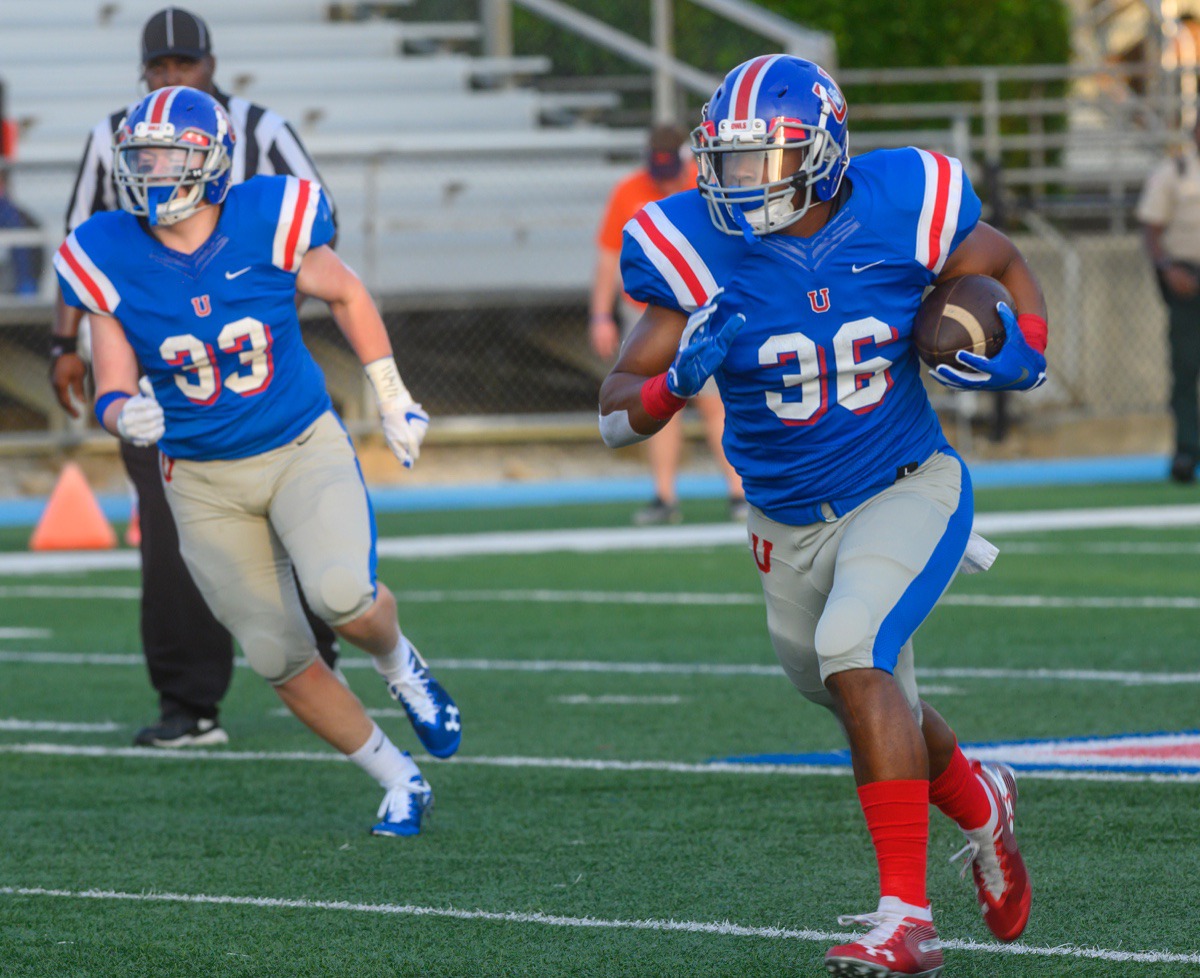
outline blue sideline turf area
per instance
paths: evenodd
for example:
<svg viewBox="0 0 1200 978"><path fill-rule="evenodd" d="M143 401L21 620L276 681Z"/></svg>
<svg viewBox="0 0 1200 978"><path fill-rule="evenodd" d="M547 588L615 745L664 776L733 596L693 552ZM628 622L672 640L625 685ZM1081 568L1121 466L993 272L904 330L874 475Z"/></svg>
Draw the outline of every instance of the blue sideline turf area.
<svg viewBox="0 0 1200 978"><path fill-rule="evenodd" d="M370 491L374 508L381 512L506 508L514 507L645 501L654 495L651 480L646 476L630 478L399 487L374 487ZM1157 455L985 462L969 463L975 488L997 488L1022 486L1147 482L1165 480L1170 460ZM0 526L34 526L47 501L42 497L0 501ZM722 477L715 475L681 475L677 487L681 498L720 498L726 492ZM121 495L100 495L99 502L109 520L122 521L129 519L131 498Z"/></svg>

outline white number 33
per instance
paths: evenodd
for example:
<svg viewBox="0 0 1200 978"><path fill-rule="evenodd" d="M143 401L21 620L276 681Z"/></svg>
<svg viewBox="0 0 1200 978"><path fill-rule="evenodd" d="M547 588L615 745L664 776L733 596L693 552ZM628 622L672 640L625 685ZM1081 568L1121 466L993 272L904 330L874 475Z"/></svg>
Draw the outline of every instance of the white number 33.
<svg viewBox="0 0 1200 978"><path fill-rule="evenodd" d="M217 347L221 352L237 354L241 366L223 379L212 347L192 334L185 334L169 337L160 344L159 353L167 364L180 368L174 377L177 387L193 403L202 405L211 404L217 399L222 386L239 395L250 396L259 393L269 385L273 375L272 340L269 326L248 316L225 325L217 337Z"/></svg>

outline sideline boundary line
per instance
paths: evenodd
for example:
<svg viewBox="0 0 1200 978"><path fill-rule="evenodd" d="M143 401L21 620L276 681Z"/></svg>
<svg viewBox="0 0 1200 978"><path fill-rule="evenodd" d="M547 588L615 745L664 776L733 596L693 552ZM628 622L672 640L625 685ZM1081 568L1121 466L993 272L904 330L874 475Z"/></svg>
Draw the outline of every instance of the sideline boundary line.
<svg viewBox="0 0 1200 978"><path fill-rule="evenodd" d="M22 897L52 897L72 899L171 903L252 907L271 909L319 910L541 925L563 927L693 933L828 943L840 942L858 935L838 932L739 925L729 921L709 922L650 918L634 920L560 916L536 912L492 911L410 905L354 903L350 902L200 894L160 893L139 893L94 889L76 891L35 887L0 886L0 895ZM1130 951L1072 945L1038 946L1019 943L1005 944L946 939L941 942L948 949L1001 955L1102 960L1116 962L1200 964L1200 952Z"/></svg>
<svg viewBox="0 0 1200 978"><path fill-rule="evenodd" d="M689 675L783 677L779 665L756 664L632 662L579 660L494 660L445 657L432 660L439 670L590 673L632 675ZM1028 669L976 667L917 667L916 674L920 679L987 679L1114 683L1129 686L1191 685L1200 683L1200 672L1172 672L1042 668ZM136 653L89 653L27 650L13 651L0 650L0 664L17 663L41 665L144 666L144 656ZM368 668L372 664L365 657L341 658L339 668L349 670ZM240 657L234 660L237 667L248 667L248 661Z"/></svg>
<svg viewBox="0 0 1200 978"><path fill-rule="evenodd" d="M731 775L850 776L853 770L847 765L744 763L723 762L695 763L664 761L625 761L567 758L456 756L440 763L452 766L477 766L501 768L631 773L659 773L705 775ZM344 763L347 758L332 752L265 752L205 750L169 751L136 747L111 747L28 742L13 744L0 744L0 755L75 757L161 761L230 762L289 761L307 763ZM1186 785L1200 784L1200 773L1126 772L1085 771L1069 769L1027 769L1017 766L1022 779L1124 783L1148 783Z"/></svg>
<svg viewBox="0 0 1200 978"><path fill-rule="evenodd" d="M747 530L742 524L720 523L662 527L627 527L453 534L381 538L376 546L379 557L405 559L571 552L582 553L738 546L747 546ZM1167 528L1200 526L1200 505L1155 506L1071 509L977 514L974 524L976 532L999 535L1024 532L1047 532L1108 528ZM137 570L141 564L137 551L104 552L0 553L0 575L84 572L91 570Z"/></svg>

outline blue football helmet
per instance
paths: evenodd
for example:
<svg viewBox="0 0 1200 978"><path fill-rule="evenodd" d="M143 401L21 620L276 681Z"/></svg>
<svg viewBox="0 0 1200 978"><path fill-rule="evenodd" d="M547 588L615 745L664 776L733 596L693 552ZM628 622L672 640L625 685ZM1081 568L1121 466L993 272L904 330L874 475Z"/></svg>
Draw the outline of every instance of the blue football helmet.
<svg viewBox="0 0 1200 978"><path fill-rule="evenodd" d="M235 137L226 111L212 96L194 89L173 85L147 94L122 122L114 135L114 178L121 207L129 213L146 218L151 225L172 225L196 213L204 204L220 204L228 193Z"/></svg>
<svg viewBox="0 0 1200 978"><path fill-rule="evenodd" d="M703 110L703 123L692 132L692 147L699 163L699 187L716 228L726 233L752 238L774 232L799 220L816 201L828 201L836 195L848 163L847 103L833 78L816 63L788 55L766 55L749 60L730 71ZM798 160L784 173L784 153L789 150L802 150Z"/></svg>

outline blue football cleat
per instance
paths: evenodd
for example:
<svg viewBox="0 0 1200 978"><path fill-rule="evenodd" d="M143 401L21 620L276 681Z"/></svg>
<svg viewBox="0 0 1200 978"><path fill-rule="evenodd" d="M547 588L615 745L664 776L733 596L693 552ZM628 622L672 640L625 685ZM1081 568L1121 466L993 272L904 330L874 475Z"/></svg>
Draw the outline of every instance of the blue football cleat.
<svg viewBox="0 0 1200 978"><path fill-rule="evenodd" d="M371 834L377 836L414 836L419 834L422 816L433 807L433 791L419 774L413 776L408 784L395 787L388 791L377 813L378 822L370 828Z"/></svg>
<svg viewBox="0 0 1200 978"><path fill-rule="evenodd" d="M409 673L404 679L388 683L388 690L391 696L403 706L417 736L428 753L438 758L447 758L456 752L461 742L462 728L459 710L451 697L429 671L428 665L413 646L405 640L411 656Z"/></svg>

